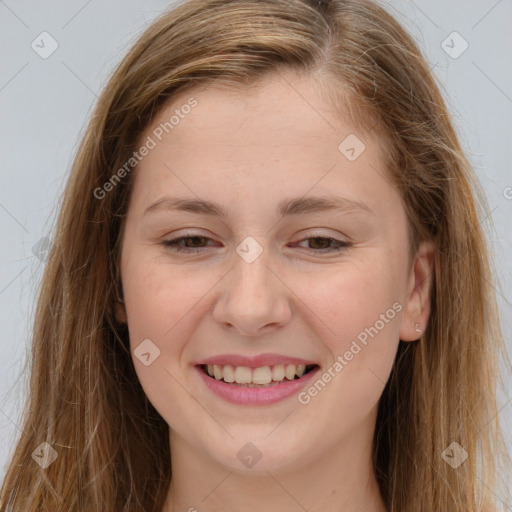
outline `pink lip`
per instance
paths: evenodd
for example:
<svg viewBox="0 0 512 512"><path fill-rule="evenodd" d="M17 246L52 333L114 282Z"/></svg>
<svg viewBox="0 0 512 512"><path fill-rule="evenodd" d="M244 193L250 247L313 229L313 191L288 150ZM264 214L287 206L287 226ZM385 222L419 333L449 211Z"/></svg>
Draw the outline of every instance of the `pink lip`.
<svg viewBox="0 0 512 512"><path fill-rule="evenodd" d="M196 363L198 365L223 365L244 366L253 368L265 366L274 366L280 364L293 364L297 365L301 364L308 365L317 364L314 362L299 358L269 353L265 353L255 356L245 356L237 354L225 354L207 358Z"/></svg>
<svg viewBox="0 0 512 512"><path fill-rule="evenodd" d="M299 392L300 389L306 386L320 369L319 365L299 379L291 381L283 381L276 385L268 387L252 388L242 387L226 383L215 379L206 375L199 365L195 368L205 384L210 390L218 396L229 402L240 405L270 405L283 400Z"/></svg>

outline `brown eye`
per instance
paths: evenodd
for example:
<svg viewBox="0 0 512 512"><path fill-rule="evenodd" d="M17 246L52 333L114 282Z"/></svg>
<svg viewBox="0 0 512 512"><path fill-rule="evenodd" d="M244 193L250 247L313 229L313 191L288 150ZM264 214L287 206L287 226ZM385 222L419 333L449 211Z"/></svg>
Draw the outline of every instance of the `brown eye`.
<svg viewBox="0 0 512 512"><path fill-rule="evenodd" d="M193 235L191 236L184 236L169 240L164 240L162 243L163 246L168 247L177 252L196 252L203 247L201 244L208 240L212 240L210 238L199 235ZM184 244L180 243L184 241Z"/></svg>
<svg viewBox="0 0 512 512"><path fill-rule="evenodd" d="M305 248L315 252L325 253L328 252L339 252L351 245L350 243L335 239L331 237L308 237L300 242L308 242L309 247Z"/></svg>

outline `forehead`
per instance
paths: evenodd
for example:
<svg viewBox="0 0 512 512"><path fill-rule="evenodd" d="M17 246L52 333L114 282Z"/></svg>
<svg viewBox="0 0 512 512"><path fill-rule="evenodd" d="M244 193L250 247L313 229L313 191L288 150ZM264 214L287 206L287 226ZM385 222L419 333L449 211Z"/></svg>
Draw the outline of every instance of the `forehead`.
<svg viewBox="0 0 512 512"><path fill-rule="evenodd" d="M259 161L278 156L284 152L289 159L292 149L303 157L333 161L344 154L339 151L350 149L339 145L349 136L351 141L357 141L360 147L380 151L377 137L369 134L354 126L343 111L349 112L351 108L333 107L331 87L327 96L324 82L317 81L311 76L288 71L271 75L252 87L235 87L215 83L190 89L177 95L164 105L146 128L140 142L150 135L159 146L165 146L179 153L181 148L210 151L213 158L224 151L223 157L239 159L251 152L258 152ZM383 160L379 153L376 160Z"/></svg>
<svg viewBox="0 0 512 512"><path fill-rule="evenodd" d="M149 137L155 141L155 146L138 166L136 175L144 176L145 189L151 196L151 189L162 189L162 183L166 183L168 189L180 188L186 192L205 196L215 189L218 197L233 195L233 190L252 190L256 196L269 195L272 190L280 190L288 195L304 195L315 186L315 192L333 192L354 189L354 193L365 193L376 179L383 180L384 172L380 146L375 138L358 131L324 99L320 85L312 77L290 73L273 76L254 87L240 88L213 85L193 88L176 96L161 109L140 137L141 143Z"/></svg>
<svg viewBox="0 0 512 512"><path fill-rule="evenodd" d="M173 138L175 143L188 141L192 135L212 144L225 143L227 139L231 139L234 146L238 146L237 142L242 141L245 146L266 143L274 146L301 138L307 143L312 134L325 135L333 129L325 119L325 113L326 105L321 104L312 86L308 84L308 91L304 90L305 83L302 87L302 95L297 94L286 82L273 80L256 89L242 90L230 90L214 87L181 95L163 110L156 120L157 124L164 119L193 95L198 103L191 113L183 121L190 130L173 130Z"/></svg>

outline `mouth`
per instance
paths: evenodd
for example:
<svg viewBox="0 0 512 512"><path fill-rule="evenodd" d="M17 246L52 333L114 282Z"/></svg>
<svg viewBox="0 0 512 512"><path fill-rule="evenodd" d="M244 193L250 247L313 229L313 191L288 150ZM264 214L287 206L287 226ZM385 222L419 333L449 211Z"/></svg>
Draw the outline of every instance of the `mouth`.
<svg viewBox="0 0 512 512"><path fill-rule="evenodd" d="M287 383L305 378L305 376L319 368L318 364L281 364L256 367L210 364L200 364L196 367L208 377L213 380L236 387L245 388L267 388L282 385Z"/></svg>

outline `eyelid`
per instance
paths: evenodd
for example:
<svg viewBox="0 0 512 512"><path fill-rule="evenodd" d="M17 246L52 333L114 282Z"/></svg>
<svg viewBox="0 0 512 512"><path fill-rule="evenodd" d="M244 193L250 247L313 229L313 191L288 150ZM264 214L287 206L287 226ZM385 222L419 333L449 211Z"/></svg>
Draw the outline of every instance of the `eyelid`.
<svg viewBox="0 0 512 512"><path fill-rule="evenodd" d="M353 243L353 240L348 236L340 232L336 232L333 234L326 233L320 230L328 228L306 228L306 233L302 235L298 241L302 241L309 238L328 238L339 239L340 236L344 240L338 240L348 243ZM214 240L213 236L209 234L204 234L198 231L189 231L188 228L184 228L186 232L182 234L179 230L177 233L173 233L172 237L167 241L181 238L194 237L199 237L210 238ZM314 230L311 233L307 230Z"/></svg>
<svg viewBox="0 0 512 512"><path fill-rule="evenodd" d="M348 241L351 241L350 237L341 232L326 228L305 228L306 235L300 235L308 238L311 237L316 237L337 238L342 237Z"/></svg>

